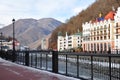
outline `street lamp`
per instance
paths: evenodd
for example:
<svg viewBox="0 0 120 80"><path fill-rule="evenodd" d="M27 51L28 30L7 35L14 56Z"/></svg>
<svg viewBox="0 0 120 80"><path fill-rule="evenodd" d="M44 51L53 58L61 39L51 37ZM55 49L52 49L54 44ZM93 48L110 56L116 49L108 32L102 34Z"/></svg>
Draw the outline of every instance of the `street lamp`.
<svg viewBox="0 0 120 80"><path fill-rule="evenodd" d="M13 25L13 62L15 62L15 19L12 19Z"/></svg>

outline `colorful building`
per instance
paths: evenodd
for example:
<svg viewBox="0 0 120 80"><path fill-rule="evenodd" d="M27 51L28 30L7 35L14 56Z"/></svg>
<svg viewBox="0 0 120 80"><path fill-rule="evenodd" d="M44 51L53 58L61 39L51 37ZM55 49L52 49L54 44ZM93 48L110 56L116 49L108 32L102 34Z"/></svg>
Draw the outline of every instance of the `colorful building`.
<svg viewBox="0 0 120 80"><path fill-rule="evenodd" d="M83 32L83 44L82 42L83 51L98 51L96 52L104 51L108 51L109 49L111 50L115 48L114 37L114 22L115 24L114 17L115 13L114 11L110 11L105 17L102 17L101 15L95 20L97 21L93 21L87 22L82 24Z"/></svg>

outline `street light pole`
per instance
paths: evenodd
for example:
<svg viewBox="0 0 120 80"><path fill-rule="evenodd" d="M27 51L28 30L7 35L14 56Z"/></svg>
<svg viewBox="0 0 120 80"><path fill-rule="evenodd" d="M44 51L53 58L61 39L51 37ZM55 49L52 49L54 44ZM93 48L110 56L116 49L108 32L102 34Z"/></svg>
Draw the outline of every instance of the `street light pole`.
<svg viewBox="0 0 120 80"><path fill-rule="evenodd" d="M12 19L13 25L13 62L15 62L15 19Z"/></svg>

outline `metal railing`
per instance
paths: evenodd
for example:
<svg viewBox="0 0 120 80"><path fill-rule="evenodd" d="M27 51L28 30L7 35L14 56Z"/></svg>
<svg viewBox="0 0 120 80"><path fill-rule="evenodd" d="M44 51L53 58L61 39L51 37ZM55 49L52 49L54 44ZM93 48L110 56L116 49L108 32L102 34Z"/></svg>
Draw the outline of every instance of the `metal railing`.
<svg viewBox="0 0 120 80"><path fill-rule="evenodd" d="M82 53L65 52L49 51L16 51L16 57L15 62L19 64L36 68L50 71L56 73L65 74L63 75L75 77L84 80L120 80L120 54L100 54L84 53L80 52ZM12 51L10 52L1 52L1 57L5 59L13 61L12 60L13 58Z"/></svg>

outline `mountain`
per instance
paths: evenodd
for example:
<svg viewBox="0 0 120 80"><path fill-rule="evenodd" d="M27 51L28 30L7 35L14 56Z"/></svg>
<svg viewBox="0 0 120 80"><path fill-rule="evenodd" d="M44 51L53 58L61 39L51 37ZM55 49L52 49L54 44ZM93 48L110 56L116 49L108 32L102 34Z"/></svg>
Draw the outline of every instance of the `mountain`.
<svg viewBox="0 0 120 80"><path fill-rule="evenodd" d="M61 32L64 36L66 31L67 32L69 33L67 34L73 34L77 32L78 30L82 32L82 23L83 23L87 22L92 21L99 17L100 16L98 16L101 12L103 17L111 11L114 6L115 11L120 5L120 0L97 0L87 8L86 9L81 11L78 15L74 16L72 16L69 20L68 18L67 22L56 28L53 32L51 36L51 39L55 41L51 42L51 45L53 49L56 49L57 47L57 43L56 45L57 41L57 36L58 32Z"/></svg>
<svg viewBox="0 0 120 80"><path fill-rule="evenodd" d="M27 46L36 42L46 36L51 33L54 29L62 24L61 22L52 18L46 18L40 19L38 20L34 19L30 18L32 19L20 19L15 22L15 37L19 42L20 40L21 45L23 45ZM7 26L2 28L1 30L0 28L0 32L4 32L2 33L7 36L11 36L12 38L13 34L13 25L11 24Z"/></svg>

